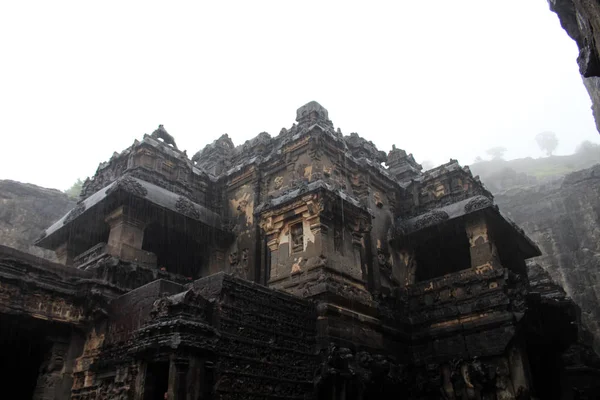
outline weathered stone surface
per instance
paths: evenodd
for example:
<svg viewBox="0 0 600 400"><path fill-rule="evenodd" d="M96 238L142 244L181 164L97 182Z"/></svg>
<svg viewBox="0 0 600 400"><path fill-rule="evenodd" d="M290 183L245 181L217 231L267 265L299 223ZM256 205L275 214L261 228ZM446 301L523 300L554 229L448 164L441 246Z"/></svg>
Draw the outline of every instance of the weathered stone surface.
<svg viewBox="0 0 600 400"><path fill-rule="evenodd" d="M495 195L498 204L541 248L543 255L536 260L559 283L581 308L583 320L595 337L595 348L600 351L600 164L567 176L550 184L506 191Z"/></svg>
<svg viewBox="0 0 600 400"><path fill-rule="evenodd" d="M536 245L498 210L491 195L469 169L454 160L423 173L411 154L395 148L387 155L356 134L344 137L322 106L313 101L297 110L296 124L273 137L264 132L236 148L226 135L189 159L162 127L100 165L94 177L85 181L80 203L51 227L37 243L60 253L61 266L0 246L0 329L0 352L18 360L17 350L2 343L21 335L38 350L15 368L3 361L0 376L23 375L34 398L77 399L329 399L406 398L487 399L568 398L571 390L597 398L600 370L584 338L576 305L538 273L529 287L525 260L540 254Z"/></svg>
<svg viewBox="0 0 600 400"><path fill-rule="evenodd" d="M548 0L550 9L558 15L560 23L570 37L577 43L579 50L579 55L577 61L586 88L592 101L592 108L596 122L597 127L600 127L600 121L598 117L600 109L600 91L598 81L598 77L600 77L600 5L597 1L583 0Z"/></svg>
<svg viewBox="0 0 600 400"><path fill-rule="evenodd" d="M47 259L56 260L54 252L33 246L35 242L46 228L59 219L66 213L74 207L76 202L60 191L8 180L0 180L0 244L18 249Z"/></svg>
<svg viewBox="0 0 600 400"><path fill-rule="evenodd" d="M583 82L590 96L592 103L591 109L593 114L597 129L600 133L600 77L592 77L588 78L583 78Z"/></svg>

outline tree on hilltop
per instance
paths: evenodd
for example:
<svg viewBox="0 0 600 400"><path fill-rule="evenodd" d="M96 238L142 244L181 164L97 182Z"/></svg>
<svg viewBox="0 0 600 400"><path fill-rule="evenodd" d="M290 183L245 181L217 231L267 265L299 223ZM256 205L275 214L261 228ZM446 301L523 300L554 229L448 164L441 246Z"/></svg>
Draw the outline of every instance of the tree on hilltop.
<svg viewBox="0 0 600 400"><path fill-rule="evenodd" d="M487 150L486 153L490 155L494 160L502 160L504 155L504 154L507 150L505 147L497 146Z"/></svg>
<svg viewBox="0 0 600 400"><path fill-rule="evenodd" d="M535 138L537 143L541 150L545 152L547 156L551 156L553 152L554 152L558 145L558 140L555 133L547 131L538 134Z"/></svg>
<svg viewBox="0 0 600 400"><path fill-rule="evenodd" d="M577 154L581 154L591 152L595 150L600 149L600 144L597 144L592 142L588 140L585 140L576 147L575 152Z"/></svg>

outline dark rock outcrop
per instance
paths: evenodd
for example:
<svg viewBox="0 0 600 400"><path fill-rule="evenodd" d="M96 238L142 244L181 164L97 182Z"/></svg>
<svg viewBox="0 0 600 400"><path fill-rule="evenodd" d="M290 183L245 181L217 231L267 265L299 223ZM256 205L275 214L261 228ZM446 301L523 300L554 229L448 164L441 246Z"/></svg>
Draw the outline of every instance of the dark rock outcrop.
<svg viewBox="0 0 600 400"><path fill-rule="evenodd" d="M600 3L596 1L584 0L548 0L550 9L558 15L560 23L570 37L577 43L579 50L579 55L577 58L577 62L586 87L590 95L592 102L592 108L596 122L597 127L600 131L600 121L598 117L600 114L600 84L598 80L600 74Z"/></svg>
<svg viewBox="0 0 600 400"><path fill-rule="evenodd" d="M543 254L537 261L566 291L582 309L582 319L594 336L594 345L596 352L600 350L600 172L600 164L593 167L570 174L549 184L513 189L495 194L496 202L504 212L523 228L528 235L540 246Z"/></svg>
<svg viewBox="0 0 600 400"><path fill-rule="evenodd" d="M11 247L45 258L52 260L56 259L54 252L34 246L34 242L44 230L75 206L76 202L65 194L57 190L44 188L35 185L22 183L10 180L0 180L0 244Z"/></svg>
<svg viewBox="0 0 600 400"><path fill-rule="evenodd" d="M600 132L600 77L592 77L588 78L584 78L583 81L586 88L590 96L592 103L592 107L591 107L596 125L598 131Z"/></svg>

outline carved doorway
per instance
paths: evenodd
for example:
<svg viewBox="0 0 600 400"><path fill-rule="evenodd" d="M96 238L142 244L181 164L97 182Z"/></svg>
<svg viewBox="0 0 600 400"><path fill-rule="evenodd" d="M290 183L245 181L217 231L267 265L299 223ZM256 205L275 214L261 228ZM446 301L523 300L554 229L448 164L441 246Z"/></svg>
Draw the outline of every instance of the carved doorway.
<svg viewBox="0 0 600 400"><path fill-rule="evenodd" d="M152 362L147 365L144 387L144 400L163 400L166 392L168 391L169 375L169 362L166 361L162 362Z"/></svg>

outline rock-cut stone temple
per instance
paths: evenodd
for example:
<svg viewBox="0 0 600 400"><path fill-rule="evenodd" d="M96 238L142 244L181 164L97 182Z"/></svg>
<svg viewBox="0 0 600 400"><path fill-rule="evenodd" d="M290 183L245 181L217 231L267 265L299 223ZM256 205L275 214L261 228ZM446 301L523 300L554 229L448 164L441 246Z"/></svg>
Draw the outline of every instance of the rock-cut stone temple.
<svg viewBox="0 0 600 400"><path fill-rule="evenodd" d="M424 172L412 155L395 146L387 154L356 133L344 136L333 124L326 109L314 101L297 109L295 124L273 136L264 132L238 146L225 134L189 158L163 126L100 164L94 176L85 181L78 204L43 233L36 245L55 252L60 264L0 246L0 356L1 399L79 400L318 399L341 400L402 399L600 399L600 363L581 324L579 309L540 267L526 261L541 254L538 246L501 212L480 179L455 160Z"/></svg>

